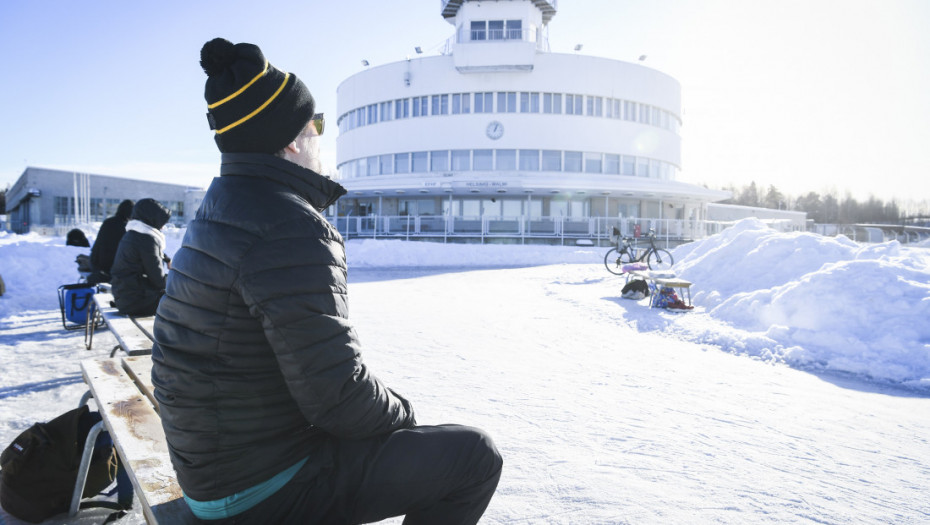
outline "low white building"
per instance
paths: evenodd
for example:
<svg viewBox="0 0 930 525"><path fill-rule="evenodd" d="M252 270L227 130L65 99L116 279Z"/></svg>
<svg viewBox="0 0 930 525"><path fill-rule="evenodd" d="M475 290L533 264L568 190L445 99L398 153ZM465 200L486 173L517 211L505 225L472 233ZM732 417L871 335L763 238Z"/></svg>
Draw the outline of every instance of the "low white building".
<svg viewBox="0 0 930 525"><path fill-rule="evenodd" d="M412 58L367 69L344 80L337 90L338 119L337 160L340 182L350 191L332 212L337 226L346 236L402 234L408 236L545 238L560 237L606 238L611 225L653 227L662 233L682 238L700 237L707 203L726 199L730 194L676 181L681 168L681 87L673 77L642 65L592 56L548 52L548 25L558 9L556 0L442 0L441 14L455 29L442 54Z"/></svg>

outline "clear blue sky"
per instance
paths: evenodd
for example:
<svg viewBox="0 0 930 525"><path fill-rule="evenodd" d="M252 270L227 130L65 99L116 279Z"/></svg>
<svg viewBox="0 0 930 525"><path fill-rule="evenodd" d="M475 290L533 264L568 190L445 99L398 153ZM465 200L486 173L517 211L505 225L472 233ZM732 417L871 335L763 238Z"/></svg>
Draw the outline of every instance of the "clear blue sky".
<svg viewBox="0 0 930 525"><path fill-rule="evenodd" d="M635 62L640 55L648 55L644 63L681 81L684 107L682 181L710 185L773 184L790 193L835 191L840 195L930 201L930 0L562 0L549 28L552 51L570 53L576 44L583 44L582 53ZM323 144L324 164L335 170L336 88L343 79L362 69L362 58L374 65L401 60L418 46L435 55L454 29L440 17L438 0L280 1L209 0L152 2L48 0L4 0L0 5L0 47L4 55L0 93L0 188L15 181L26 166L40 166L206 186L217 170L219 156L206 123L202 93L205 76L198 64L200 46L215 36L258 44L277 67L299 74L331 121Z"/></svg>

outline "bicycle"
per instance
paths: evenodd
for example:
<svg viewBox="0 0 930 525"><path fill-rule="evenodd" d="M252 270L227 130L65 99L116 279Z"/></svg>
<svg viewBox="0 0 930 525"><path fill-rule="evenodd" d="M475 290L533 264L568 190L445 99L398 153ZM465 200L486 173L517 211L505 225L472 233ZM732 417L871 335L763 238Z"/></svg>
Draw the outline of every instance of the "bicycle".
<svg viewBox="0 0 930 525"><path fill-rule="evenodd" d="M667 270L671 268L674 262L672 256L667 250L655 246L655 231L650 229L646 236L649 242L649 247L637 253L637 248L633 245L634 239L629 237L621 237L618 229L614 226L612 238L616 238L617 247L612 248L605 254L604 263L608 271L617 275L623 274L623 266L636 262L645 262L651 270Z"/></svg>

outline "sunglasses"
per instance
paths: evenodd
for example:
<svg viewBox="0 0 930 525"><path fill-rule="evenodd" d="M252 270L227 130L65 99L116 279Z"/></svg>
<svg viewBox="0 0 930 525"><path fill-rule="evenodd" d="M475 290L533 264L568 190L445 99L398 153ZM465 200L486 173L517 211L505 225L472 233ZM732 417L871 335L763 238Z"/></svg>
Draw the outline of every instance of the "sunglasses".
<svg viewBox="0 0 930 525"><path fill-rule="evenodd" d="M318 135L322 135L324 131L325 125L325 119L323 113L317 113L312 116L311 121L316 129L318 134Z"/></svg>

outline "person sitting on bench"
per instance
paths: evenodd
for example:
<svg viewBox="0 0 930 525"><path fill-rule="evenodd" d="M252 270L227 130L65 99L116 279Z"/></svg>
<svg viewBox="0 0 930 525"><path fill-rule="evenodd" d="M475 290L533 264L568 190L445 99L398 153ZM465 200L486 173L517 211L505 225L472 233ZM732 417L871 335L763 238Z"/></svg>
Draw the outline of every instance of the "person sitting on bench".
<svg viewBox="0 0 930 525"><path fill-rule="evenodd" d="M97 235L91 250L90 258L92 273L87 279L88 283L95 284L111 281L111 271L119 243L126 231L126 226L131 216L134 204L132 200L126 199L120 203L115 214L103 221Z"/></svg>
<svg viewBox="0 0 930 525"><path fill-rule="evenodd" d="M503 462L490 436L479 429L457 425L418 426L411 403L372 374L362 359L359 338L348 318L345 247L341 235L321 214L347 190L320 173L319 143L325 124L307 87L296 76L271 66L257 46L217 38L203 45L200 62L207 75L205 94L211 128L222 155L221 175L213 180L175 256L166 291L155 317L152 379L170 454L183 494L195 516L213 523L368 523L404 514L406 524L475 524L480 519L496 490Z"/></svg>
<svg viewBox="0 0 930 525"><path fill-rule="evenodd" d="M138 201L133 208L131 218L126 227L127 231L119 243L112 267L111 282L115 306L121 314L130 316L143 317L154 315L159 301L165 292L166 272L162 263L167 262L170 269L170 259L165 256L165 237L161 230L168 221L171 214L170 210L154 199L146 198Z"/></svg>

